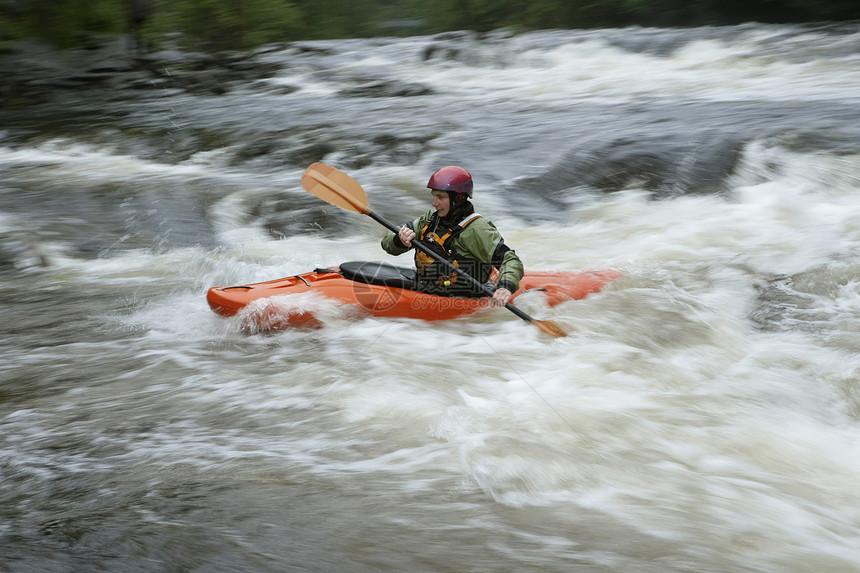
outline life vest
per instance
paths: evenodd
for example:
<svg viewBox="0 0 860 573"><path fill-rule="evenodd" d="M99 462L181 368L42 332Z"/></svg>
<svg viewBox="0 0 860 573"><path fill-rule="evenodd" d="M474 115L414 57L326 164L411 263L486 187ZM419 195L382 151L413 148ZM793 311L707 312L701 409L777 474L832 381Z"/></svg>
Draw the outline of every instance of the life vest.
<svg viewBox="0 0 860 573"><path fill-rule="evenodd" d="M417 238L426 244L430 249L456 267L461 268L480 283L486 283L492 271L492 265L465 258L454 250L453 245L454 241L469 225L483 216L477 213L471 214L452 227L440 226L438 214L434 213L417 234ZM420 250L416 249L415 256L417 290L450 296L486 296L481 292L476 290L465 281L458 281L457 274Z"/></svg>

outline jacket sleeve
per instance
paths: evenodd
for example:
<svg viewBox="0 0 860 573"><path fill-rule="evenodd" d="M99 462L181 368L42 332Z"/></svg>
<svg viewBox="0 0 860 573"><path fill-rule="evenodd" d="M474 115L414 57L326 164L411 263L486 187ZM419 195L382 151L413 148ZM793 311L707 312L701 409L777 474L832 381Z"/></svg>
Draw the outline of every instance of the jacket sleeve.
<svg viewBox="0 0 860 573"><path fill-rule="evenodd" d="M412 249L404 246L397 235L393 232L389 231L381 240L381 245L384 251L392 255L398 256ZM404 224L414 230L422 228L429 218L429 214L425 214L414 221Z"/></svg>
<svg viewBox="0 0 860 573"><path fill-rule="evenodd" d="M499 269L498 287L505 288L512 292L518 290L524 271L522 262L514 251L505 245L503 238L492 222L482 217L469 225L460 235L455 243L455 249L467 257L492 264Z"/></svg>
<svg viewBox="0 0 860 573"><path fill-rule="evenodd" d="M500 275L496 285L500 288L506 288L512 293L516 292L519 288L519 282L522 278L524 274L524 268L522 262L514 250L508 249L503 256L501 267L499 265ZM500 245L505 247L503 240Z"/></svg>

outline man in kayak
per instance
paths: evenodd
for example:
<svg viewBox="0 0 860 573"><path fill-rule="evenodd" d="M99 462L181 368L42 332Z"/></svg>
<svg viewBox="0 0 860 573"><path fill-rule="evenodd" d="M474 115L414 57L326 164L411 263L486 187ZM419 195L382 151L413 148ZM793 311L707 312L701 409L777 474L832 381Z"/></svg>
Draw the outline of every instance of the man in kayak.
<svg viewBox="0 0 860 573"><path fill-rule="evenodd" d="M449 166L440 169L432 175L427 185L432 194L432 209L414 221L404 225L397 234L390 232L382 239L382 249L393 255L403 254L412 248L412 240L416 238L481 283L488 283L494 266L499 272L492 300L493 304L503 306L517 289L523 274L523 265L516 253L506 245L500 233L492 222L478 214L469 200L473 194L473 181L470 173L461 167ZM415 253L416 275L416 290L438 295L475 297L486 296L484 292L477 290L464 280L458 281L457 275L417 248Z"/></svg>

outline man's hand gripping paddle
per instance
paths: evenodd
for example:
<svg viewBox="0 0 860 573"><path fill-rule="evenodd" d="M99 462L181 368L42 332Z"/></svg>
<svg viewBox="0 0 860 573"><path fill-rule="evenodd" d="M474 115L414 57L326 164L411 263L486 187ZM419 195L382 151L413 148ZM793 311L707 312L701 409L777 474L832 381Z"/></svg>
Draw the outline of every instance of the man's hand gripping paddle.
<svg viewBox="0 0 860 573"><path fill-rule="evenodd" d="M370 209L365 191L360 184L346 174L331 166L320 163L314 163L306 169L301 179L302 186L310 193L338 207L368 216L396 234L400 230ZM489 296L494 295L492 290L450 263L417 239L413 239L412 244L464 279L471 285L479 289ZM538 327L545 333L554 337L563 337L567 335L567 331L555 322L535 319L511 303L506 303L504 307L525 321Z"/></svg>

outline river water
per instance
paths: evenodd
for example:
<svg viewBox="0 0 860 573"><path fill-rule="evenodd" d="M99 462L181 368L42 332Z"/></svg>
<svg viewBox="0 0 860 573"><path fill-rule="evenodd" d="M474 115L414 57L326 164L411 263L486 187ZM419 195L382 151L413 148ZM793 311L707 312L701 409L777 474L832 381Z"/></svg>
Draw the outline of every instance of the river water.
<svg viewBox="0 0 860 573"><path fill-rule="evenodd" d="M56 104L8 114L0 145L0 478L0 571L375 571L860 572L860 27L747 26L685 30L610 30L321 42L267 49L257 57L283 66L277 75L213 95L165 88L128 93L68 93ZM493 220L530 269L615 268L624 276L596 295L549 309L538 294L520 300L527 312L575 327L568 338L551 339L502 309L444 323L369 318L312 301L325 327L261 334L211 312L204 299L207 287L267 280L353 259L410 264L378 249L383 229L371 220L327 205L301 190L300 173L316 159L335 165L361 182L375 211L400 222L428 207L426 180L439 165L459 164L473 171L476 209Z"/></svg>

